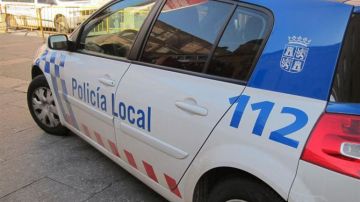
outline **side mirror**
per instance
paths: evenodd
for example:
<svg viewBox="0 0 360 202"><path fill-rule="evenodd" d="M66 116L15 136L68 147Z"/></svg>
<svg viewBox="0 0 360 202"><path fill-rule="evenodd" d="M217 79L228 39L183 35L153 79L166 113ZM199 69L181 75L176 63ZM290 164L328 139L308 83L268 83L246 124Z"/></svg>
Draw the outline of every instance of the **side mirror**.
<svg viewBox="0 0 360 202"><path fill-rule="evenodd" d="M48 46L50 49L57 50L70 50L70 41L68 39L67 35L63 34L58 34L60 35L55 35L49 36L48 41Z"/></svg>

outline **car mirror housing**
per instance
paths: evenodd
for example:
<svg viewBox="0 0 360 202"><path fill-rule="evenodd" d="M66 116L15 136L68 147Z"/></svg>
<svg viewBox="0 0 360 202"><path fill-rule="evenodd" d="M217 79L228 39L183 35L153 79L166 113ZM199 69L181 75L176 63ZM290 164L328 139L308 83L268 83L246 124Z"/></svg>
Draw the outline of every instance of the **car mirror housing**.
<svg viewBox="0 0 360 202"><path fill-rule="evenodd" d="M48 41L48 46L50 49L57 50L63 50L70 51L70 50L72 46L72 42L68 40L68 39L67 35L63 34L58 34L60 35L55 35L49 36Z"/></svg>

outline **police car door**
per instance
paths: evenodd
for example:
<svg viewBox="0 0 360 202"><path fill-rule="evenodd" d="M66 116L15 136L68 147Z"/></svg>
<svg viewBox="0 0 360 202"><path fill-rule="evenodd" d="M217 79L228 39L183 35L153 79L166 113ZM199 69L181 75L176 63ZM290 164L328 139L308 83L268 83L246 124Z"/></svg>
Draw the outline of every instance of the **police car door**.
<svg viewBox="0 0 360 202"><path fill-rule="evenodd" d="M182 197L176 188L177 184L194 157L213 129L232 104L231 97L241 94L250 72L255 63L269 29L268 16L257 10L241 7L226 3L215 1L196 1L181 5L167 1L151 30L139 62L132 64L122 81L116 97L115 114L115 123L118 145L129 164L165 187L172 190L177 196Z"/></svg>
<svg viewBox="0 0 360 202"><path fill-rule="evenodd" d="M62 87L58 86L64 95L62 108L66 121L70 127L77 130L101 147L113 152L116 143L111 105L115 95L116 90L121 79L129 67L130 63L126 58L131 49L137 33L151 8L154 2L145 0L126 0L124 1L116 1L95 16L85 25L81 35L80 49L75 52L66 52L59 54L62 63L61 67ZM135 11L144 6L148 8L142 12L140 18L134 23L133 18Z"/></svg>

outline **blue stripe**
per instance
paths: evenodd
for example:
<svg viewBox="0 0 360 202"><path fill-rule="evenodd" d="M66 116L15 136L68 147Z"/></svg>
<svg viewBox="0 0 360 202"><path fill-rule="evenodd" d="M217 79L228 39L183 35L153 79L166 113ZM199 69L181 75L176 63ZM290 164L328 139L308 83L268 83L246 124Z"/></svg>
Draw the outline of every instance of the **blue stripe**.
<svg viewBox="0 0 360 202"><path fill-rule="evenodd" d="M60 69L59 65L55 65L55 76L59 78L60 78Z"/></svg>
<svg viewBox="0 0 360 202"><path fill-rule="evenodd" d="M50 60L50 63L55 64L56 56L57 53L56 52L52 52Z"/></svg>
<svg viewBox="0 0 360 202"><path fill-rule="evenodd" d="M41 55L40 59L42 60L46 60L46 57L49 52L48 50L45 50L43 54Z"/></svg>
<svg viewBox="0 0 360 202"><path fill-rule="evenodd" d="M67 97L68 95L67 89L66 86L65 80L61 79L62 86L63 92L63 97L64 99L70 114L72 120L74 125L73 126L77 129L79 130L78 124L75 118L75 116L71 106L69 102Z"/></svg>
<svg viewBox="0 0 360 202"><path fill-rule="evenodd" d="M65 115L65 112L64 107L60 98L58 90L58 86L56 80L56 78L52 76L51 75L51 80L53 85L54 91L55 96L57 101L58 101L59 107L61 111L62 115Z"/></svg>
<svg viewBox="0 0 360 202"><path fill-rule="evenodd" d="M326 112L333 113L345 114L354 115L360 115L360 104L352 104L340 103L336 103L330 102L327 107L326 110Z"/></svg>
<svg viewBox="0 0 360 202"><path fill-rule="evenodd" d="M46 61L45 64L44 71L49 74L50 74L50 63Z"/></svg>
<svg viewBox="0 0 360 202"><path fill-rule="evenodd" d="M61 79L63 94L66 96L64 97L66 101L68 101L67 96L68 96L68 92L66 86L65 80Z"/></svg>
<svg viewBox="0 0 360 202"><path fill-rule="evenodd" d="M65 62L66 56L62 54L61 53L60 60L60 65L59 63L60 67L65 67Z"/></svg>

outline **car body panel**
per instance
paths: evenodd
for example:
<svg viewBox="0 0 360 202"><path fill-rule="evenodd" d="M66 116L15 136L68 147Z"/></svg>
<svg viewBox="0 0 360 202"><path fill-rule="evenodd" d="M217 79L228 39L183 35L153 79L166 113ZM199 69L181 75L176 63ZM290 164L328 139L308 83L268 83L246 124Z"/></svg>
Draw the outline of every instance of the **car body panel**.
<svg viewBox="0 0 360 202"><path fill-rule="evenodd" d="M205 172L218 167L230 167L239 169L249 173L260 179L269 185L286 200L296 173L299 159L307 139L318 118L323 112L326 106L326 102L318 100L280 93L261 90L254 88L247 87L242 95L250 97L242 116L238 127L231 126L233 118L238 116L238 104L233 105L232 107L215 129L186 174L180 186L187 193L194 188L196 184L194 184ZM271 139L273 132L290 125L298 120L295 116L281 112L287 107L298 109L306 113L308 119L303 127L287 136L285 136L300 143L296 148ZM254 106L265 101L275 103L268 119L259 119L264 129L261 136L255 135L253 131L256 127L256 123L259 116L259 111L251 109ZM187 197L192 197L191 194Z"/></svg>
<svg viewBox="0 0 360 202"><path fill-rule="evenodd" d="M360 105L358 104L354 104L336 103L330 102L327 107L326 110L326 112L333 113L343 114L356 115L360 115Z"/></svg>
<svg viewBox="0 0 360 202"><path fill-rule="evenodd" d="M341 47L345 32L353 7L348 5L328 1L306 0L284 1L270 1L256 0L248 2L264 6L272 11L274 15L275 21L272 34L252 75L248 85L251 87L318 99L324 100L328 99L332 81ZM303 69L300 73L290 73L279 67L284 53L284 47L289 44L289 37L299 37L306 38L311 41L308 46L309 50ZM308 20L310 15L312 20Z"/></svg>
<svg viewBox="0 0 360 202"><path fill-rule="evenodd" d="M287 200L298 169L300 156L311 131L321 115L326 109L333 77L343 38L353 7L348 5L322 0L304 0L284 1L248 0L244 2L267 8L273 13L275 19L272 33L247 85L236 84L174 72L129 61L122 61L77 53L58 53L69 57L64 67L71 69L66 73L59 72L60 82L56 77L56 69L51 67L48 74L43 60L51 61L51 57L42 59L42 51L55 52L43 46L35 63L43 70L53 92L57 92L57 105L61 114L60 119L62 123L163 196L172 201L191 201L196 184L203 174L210 170L221 167L230 167L244 171L262 180ZM104 76L102 72L111 72L110 78L116 79L114 88L109 89L103 86L107 109L102 110L88 102L83 102L73 84L73 78L91 91L99 87L98 77ZM306 48L304 63L295 73L281 66L281 62L285 55L287 48L293 45L297 48ZM204 106L207 110L207 117L198 116L181 110L175 104L184 100ZM289 199L298 201L298 191L308 193L300 179L294 191L297 195ZM145 127L138 125L139 114L144 114ZM301 47L293 44L294 40L304 42ZM87 135L87 130L81 125L85 124L92 135ZM99 133L104 144L101 144L95 130ZM310 13L314 20L307 20ZM67 92L61 90L65 85ZM116 144L115 149L109 141ZM88 69L98 69L93 72Z"/></svg>
<svg viewBox="0 0 360 202"><path fill-rule="evenodd" d="M293 186L290 193L289 202L301 202L305 201L310 202L336 202L340 201L353 202L358 202L360 199L360 194L359 190L360 184L360 180L355 179L326 169L300 160L299 166L298 173Z"/></svg>
<svg viewBox="0 0 360 202"><path fill-rule="evenodd" d="M192 76L170 71L166 71L155 68L151 68L141 65L132 65L120 85L118 91L116 98L116 103L122 102L128 107L133 106L137 112L140 108L145 112L146 116L151 112L151 118L147 119L151 125L151 129L146 123L144 128L140 128L138 124L130 123L128 118L123 119L119 117L115 117L115 124L118 141L118 146L132 151L133 155L145 159L151 164L156 166L160 173L165 173L178 182L198 151L209 135L219 120L231 106L228 102L228 98L233 95L237 96L241 94L245 86ZM181 103L193 106L201 106L206 112L206 114L196 114L181 109ZM160 181L158 182L166 187L168 186L166 182ZM137 118L140 116L133 114L131 118ZM141 165L141 161L136 163Z"/></svg>

